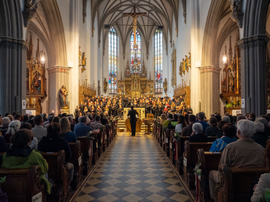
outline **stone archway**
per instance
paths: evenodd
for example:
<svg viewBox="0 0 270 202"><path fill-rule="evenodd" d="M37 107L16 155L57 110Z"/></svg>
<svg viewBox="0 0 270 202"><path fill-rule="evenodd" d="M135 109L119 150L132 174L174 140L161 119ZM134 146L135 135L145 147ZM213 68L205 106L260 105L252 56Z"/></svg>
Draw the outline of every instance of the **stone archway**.
<svg viewBox="0 0 270 202"><path fill-rule="evenodd" d="M0 79L1 83L0 94L0 113L3 114L7 112L13 113L11 112L17 111L20 113L25 113L25 110L22 110L22 100L25 100L25 94L26 88L25 84L26 70L26 51L27 47L23 40L23 22L21 9L20 2L16 0L2 0L0 3L0 62Z"/></svg>

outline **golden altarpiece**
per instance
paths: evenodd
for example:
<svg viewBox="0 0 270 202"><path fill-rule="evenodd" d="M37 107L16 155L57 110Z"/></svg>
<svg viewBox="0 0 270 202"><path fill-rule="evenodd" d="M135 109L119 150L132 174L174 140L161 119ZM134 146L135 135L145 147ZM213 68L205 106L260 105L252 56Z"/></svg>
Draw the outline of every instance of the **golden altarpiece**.
<svg viewBox="0 0 270 202"><path fill-rule="evenodd" d="M176 89L174 91L174 97L176 98L180 98L178 97L182 96L186 105L186 106L190 105L190 83L186 81L186 83L182 78L182 83L176 87Z"/></svg>
<svg viewBox="0 0 270 202"><path fill-rule="evenodd" d="M137 96L138 98L142 95L148 95L151 97L153 97L155 93L154 86L154 80L148 79L147 78L147 73L144 62L143 62L141 70L139 66L138 67L130 68L129 62L127 62L126 71L125 69L124 75L124 79L118 80L118 96L122 95L129 96L133 98Z"/></svg>
<svg viewBox="0 0 270 202"><path fill-rule="evenodd" d="M41 114L42 112L42 104L47 96L46 90L46 86L47 80L45 76L45 63L44 65L45 60L44 53L39 51L39 39L37 39L37 43L36 56L37 57L33 58L33 49L32 34L30 31L30 37L29 46L27 50L27 59L26 80L26 110L35 110L36 115L37 114Z"/></svg>
<svg viewBox="0 0 270 202"><path fill-rule="evenodd" d="M226 61L225 66L223 69L221 83L221 94L220 96L222 100L225 105L224 109L224 113L228 113L232 114L233 109L234 110L241 110L241 64L240 51L239 47L235 42L234 51L233 53L231 37L230 35L229 40L229 49L228 58ZM236 38L236 42L239 40L239 33L237 32ZM225 55L227 55L226 46L225 48Z"/></svg>

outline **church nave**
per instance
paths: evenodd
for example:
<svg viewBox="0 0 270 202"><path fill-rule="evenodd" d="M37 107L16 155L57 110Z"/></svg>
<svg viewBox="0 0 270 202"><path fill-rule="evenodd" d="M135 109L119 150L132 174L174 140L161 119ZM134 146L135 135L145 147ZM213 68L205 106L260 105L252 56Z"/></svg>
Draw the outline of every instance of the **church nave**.
<svg viewBox="0 0 270 202"><path fill-rule="evenodd" d="M153 136L145 135L141 133L132 138L129 133L118 133L118 134L114 142L109 149L104 155L93 174L82 189L75 201L77 202L96 201L104 201L108 202L113 201L126 201L130 202L137 201L153 201L157 202L162 201L176 201L187 202L191 201L188 196L184 188L168 163L161 149Z"/></svg>

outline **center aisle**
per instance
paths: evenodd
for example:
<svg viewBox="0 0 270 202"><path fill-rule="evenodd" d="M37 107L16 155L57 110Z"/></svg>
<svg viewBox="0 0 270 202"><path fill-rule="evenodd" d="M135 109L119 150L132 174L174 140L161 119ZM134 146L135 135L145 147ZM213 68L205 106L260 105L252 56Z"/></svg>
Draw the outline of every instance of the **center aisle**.
<svg viewBox="0 0 270 202"><path fill-rule="evenodd" d="M163 201L173 201L190 202L189 198L183 187L164 157L154 137L150 135L139 134L133 137L126 133L118 133L115 140L104 157L92 176L88 181L76 199L77 202L94 201L103 201L107 202L116 201L126 201L130 202L137 201L152 201L156 202Z"/></svg>

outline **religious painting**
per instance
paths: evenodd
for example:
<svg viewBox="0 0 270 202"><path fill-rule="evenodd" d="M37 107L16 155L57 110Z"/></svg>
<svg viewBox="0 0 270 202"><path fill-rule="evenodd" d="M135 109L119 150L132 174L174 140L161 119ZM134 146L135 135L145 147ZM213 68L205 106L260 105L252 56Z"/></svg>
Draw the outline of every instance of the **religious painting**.
<svg viewBox="0 0 270 202"><path fill-rule="evenodd" d="M41 75L38 71L34 71L36 72L33 72L33 78L32 82L31 86L32 84L32 88L35 92L36 91L40 92L41 90Z"/></svg>

